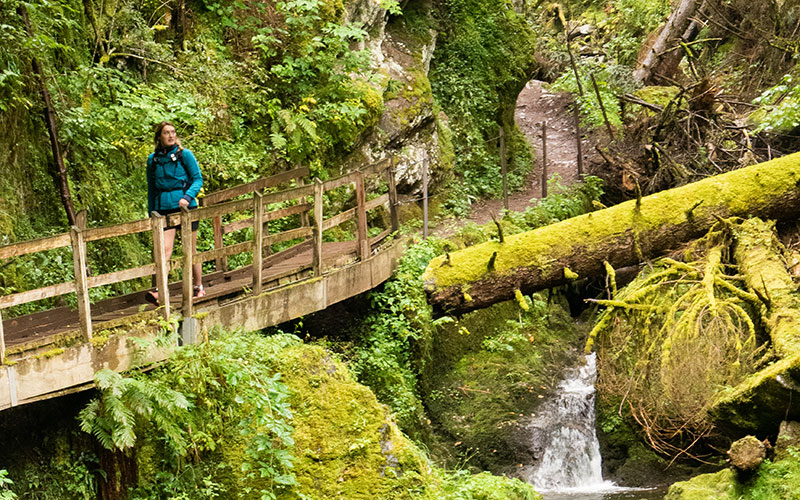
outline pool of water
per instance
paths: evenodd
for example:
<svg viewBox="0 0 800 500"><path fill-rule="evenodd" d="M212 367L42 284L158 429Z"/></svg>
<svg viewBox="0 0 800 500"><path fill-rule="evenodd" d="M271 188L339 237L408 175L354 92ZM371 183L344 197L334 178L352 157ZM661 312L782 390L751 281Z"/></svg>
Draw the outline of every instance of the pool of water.
<svg viewBox="0 0 800 500"><path fill-rule="evenodd" d="M589 491L557 492L541 492L542 495L545 500L662 500L666 494L668 487L664 486L662 487L646 489L632 488L616 488L605 491Z"/></svg>

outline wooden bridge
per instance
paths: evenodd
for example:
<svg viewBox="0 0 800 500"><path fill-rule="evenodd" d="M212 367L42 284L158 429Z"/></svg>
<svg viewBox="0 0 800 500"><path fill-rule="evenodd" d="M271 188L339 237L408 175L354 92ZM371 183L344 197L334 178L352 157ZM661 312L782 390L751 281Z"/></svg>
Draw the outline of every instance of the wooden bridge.
<svg viewBox="0 0 800 500"><path fill-rule="evenodd" d="M154 214L151 218L106 227L86 228L85 214L68 233L0 247L0 261L71 246L75 280L0 296L0 410L90 387L95 372L106 367L119 371L166 359L176 346L155 341L164 338L164 331L178 327L180 343L200 342L213 326L258 330L324 309L330 305L373 288L390 277L404 245L394 237L398 229L397 203L392 158L357 171L331 180L306 182L310 170L301 168L204 196L199 208L164 217ZM152 263L93 276L88 271L87 244L140 233L151 233L154 249ZM163 248L163 227L180 224L181 242L190 242L192 221L211 220L214 232L214 249L197 253L184 243L182 256L168 261ZM159 308L145 303L143 291L91 303L88 289L153 276L159 291ZM71 293L77 294L77 309L62 307L2 320L3 309ZM215 261L216 271L203 277L207 296L192 299L192 263ZM323 212L324 193L344 189L341 199L355 198L355 207L332 214ZM324 242L325 232L345 223L355 227L354 240ZM384 207L381 227L368 227L368 212ZM242 254L253 263L231 271L227 258ZM383 193L367 201L367 185L382 187ZM169 283L170 271L181 270L182 280ZM270 234L270 222L283 230ZM224 239L238 239L239 243L225 244ZM273 253L273 246L280 244L280 251Z"/></svg>

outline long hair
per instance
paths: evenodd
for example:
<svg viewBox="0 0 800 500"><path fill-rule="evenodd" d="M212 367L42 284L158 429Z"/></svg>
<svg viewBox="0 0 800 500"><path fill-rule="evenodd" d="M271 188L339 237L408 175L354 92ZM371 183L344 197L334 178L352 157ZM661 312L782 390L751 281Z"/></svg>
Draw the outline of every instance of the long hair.
<svg viewBox="0 0 800 500"><path fill-rule="evenodd" d="M162 147L161 143L160 138L162 131L165 126L169 126L176 127L170 122L166 121L162 121L156 126L154 136L154 142L155 150L158 151ZM181 144L180 139L176 137L176 142L178 146L179 150L182 150L183 148Z"/></svg>

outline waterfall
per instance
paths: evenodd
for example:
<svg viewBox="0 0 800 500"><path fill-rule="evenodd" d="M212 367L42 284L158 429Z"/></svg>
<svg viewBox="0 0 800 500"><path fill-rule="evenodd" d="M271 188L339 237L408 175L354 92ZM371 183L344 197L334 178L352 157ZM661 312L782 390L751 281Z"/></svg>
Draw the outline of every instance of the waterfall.
<svg viewBox="0 0 800 500"><path fill-rule="evenodd" d="M603 481L599 445L595 430L595 414L594 407L596 371L596 358L594 353L585 357L585 362L582 366L569 370L565 378L560 384L555 398L543 404L529 425L530 429L537 442L535 447L541 451L541 458L525 479L540 491L554 491L558 492L597 490L615 488L611 481Z"/></svg>

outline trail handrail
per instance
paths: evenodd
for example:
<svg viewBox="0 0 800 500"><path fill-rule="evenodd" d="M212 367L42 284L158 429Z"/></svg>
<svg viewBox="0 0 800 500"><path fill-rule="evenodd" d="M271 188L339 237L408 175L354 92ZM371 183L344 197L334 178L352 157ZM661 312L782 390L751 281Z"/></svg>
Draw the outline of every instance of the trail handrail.
<svg viewBox="0 0 800 500"><path fill-rule="evenodd" d="M1 309L75 292L78 299L78 314L83 335L88 341L93 337L89 288L155 275L164 317L170 317L170 301L168 285L168 272L175 267L183 267L183 316L187 317L192 315L192 262L216 261L218 266L225 257L253 251L253 293L261 294L263 268L298 253L311 243L313 250L312 270L316 277L323 273L322 233L349 220L356 220L356 258L364 261L370 253L366 212L388 204L392 224L372 240L379 241L398 229L396 207L397 196L393 170L394 159L390 158L354 172L323 182L315 180L313 184L302 184L302 177L310 173L306 166L207 195L197 209L161 216L154 212L150 218L90 229L85 228L85 218L66 233L0 247L0 260L72 246L75 280L0 296L0 364L5 356L5 340ZM153 232L153 263L94 276L87 275L86 243L141 233L148 231ZM183 262L165 259L163 243L164 227L180 224L182 241L191 242L191 222L211 218L214 225L215 245L213 250L195 253L190 244L183 244ZM348 184L355 185L356 207L324 219L322 199L325 192ZM366 202L365 177L385 173L389 192ZM301 226L270 234L266 232L266 222L300 214ZM227 246L222 243L222 235L253 227L253 236L251 240ZM263 250L275 244L302 238L300 242L275 254L264 257ZM301 185L284 190L265 194L259 191L298 179ZM222 224L222 216L253 210L250 218ZM268 204L296 201L295 205L267 211ZM251 193L253 198L234 199ZM315 223L310 224L309 211Z"/></svg>

